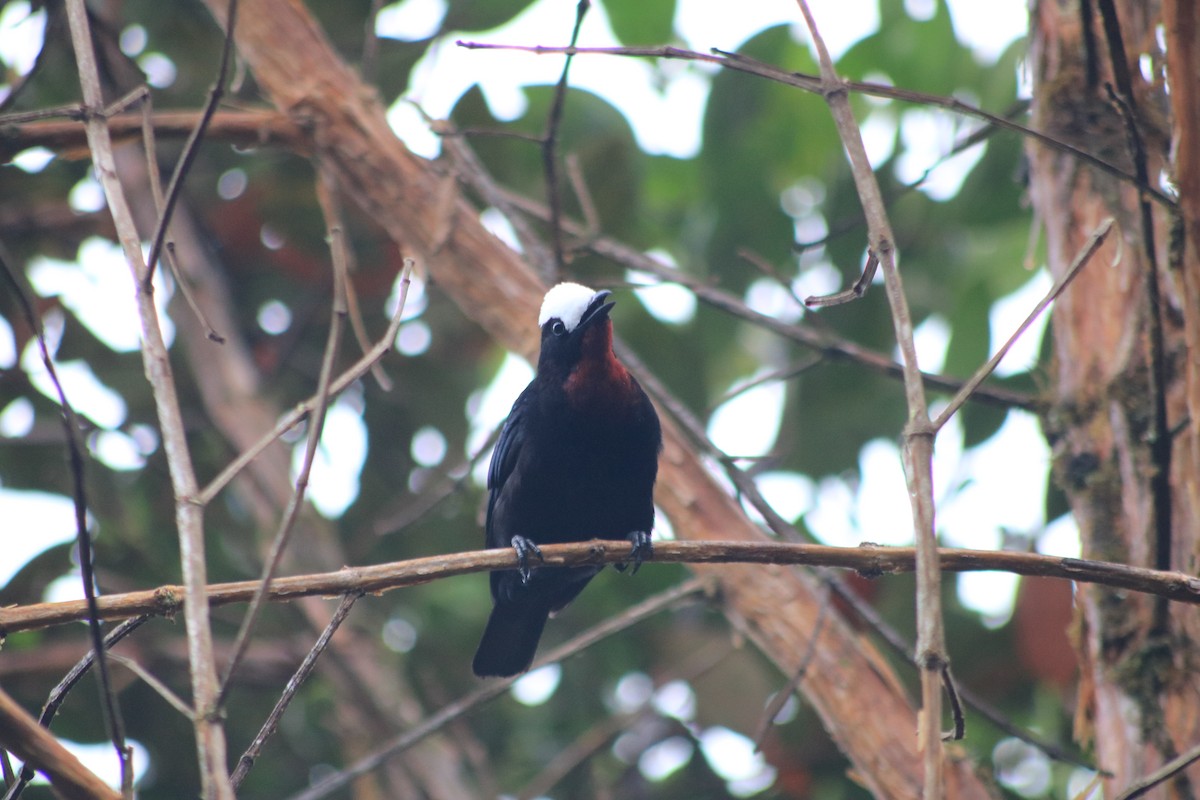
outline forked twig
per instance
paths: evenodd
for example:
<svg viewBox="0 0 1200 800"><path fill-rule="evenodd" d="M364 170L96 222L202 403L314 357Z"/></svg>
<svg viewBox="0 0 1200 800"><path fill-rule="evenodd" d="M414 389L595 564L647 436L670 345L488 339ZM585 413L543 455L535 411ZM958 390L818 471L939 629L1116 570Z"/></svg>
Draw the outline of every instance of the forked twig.
<svg viewBox="0 0 1200 800"><path fill-rule="evenodd" d="M60 707L72 690L95 663L95 650L89 650L51 691L38 719L38 725L49 728ZM151 615L140 615L124 621L115 628L104 638L103 647L106 651L134 631L151 618ZM24 765L16 782L12 783L3 800L17 800L25 787L35 776L35 770L29 764Z"/></svg>
<svg viewBox="0 0 1200 800"><path fill-rule="evenodd" d="M267 433L254 445L239 455L197 495L197 503L207 504L255 458L281 436L311 414L317 406L320 397L315 395L298 404L280 419L273 429ZM406 258L400 280L401 286L399 303L387 330L374 346L353 365L331 382L329 390L330 397L337 395L369 371L371 366L391 350L401 323L415 262L410 258Z"/></svg>
<svg viewBox="0 0 1200 800"><path fill-rule="evenodd" d="M153 276L174 208L182 191L182 185L198 152L199 145L224 93L224 87L233 50L238 0L229 0L225 36L218 72L199 121L186 142L167 189L163 208L160 214L146 261L147 271L144 279L148 285Z"/></svg>
<svg viewBox="0 0 1200 800"><path fill-rule="evenodd" d="M841 139L868 227L868 250L881 267L896 340L901 356L908 421L904 428L902 455L911 508L917 557L916 594L918 645L917 661L921 680L921 708L918 718L917 751L922 753L924 772L923 797L927 800L942 800L944 788L941 730L941 668L947 662L940 591L941 579L934 522L932 455L936 429L932 427L914 341L914 328L895 254L894 239L886 207L850 104L847 86L838 76L807 0L797 0L817 53L820 67L820 88Z"/></svg>

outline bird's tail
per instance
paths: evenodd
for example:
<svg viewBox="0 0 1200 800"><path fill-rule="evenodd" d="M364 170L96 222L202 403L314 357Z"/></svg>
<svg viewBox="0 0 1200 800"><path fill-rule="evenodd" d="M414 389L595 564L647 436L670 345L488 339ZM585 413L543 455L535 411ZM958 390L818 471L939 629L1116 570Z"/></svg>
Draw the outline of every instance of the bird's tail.
<svg viewBox="0 0 1200 800"><path fill-rule="evenodd" d="M499 603L493 608L473 661L473 671L478 677L495 676L507 677L521 673L530 666L550 611L549 605L543 602L522 601Z"/></svg>

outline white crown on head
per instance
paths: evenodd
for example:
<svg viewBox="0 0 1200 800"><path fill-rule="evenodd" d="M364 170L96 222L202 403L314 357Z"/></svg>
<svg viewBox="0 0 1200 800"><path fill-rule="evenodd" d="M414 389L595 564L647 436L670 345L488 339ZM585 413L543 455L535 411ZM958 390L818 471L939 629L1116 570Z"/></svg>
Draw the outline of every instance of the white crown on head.
<svg viewBox="0 0 1200 800"><path fill-rule="evenodd" d="M567 331L572 331L579 323L595 295L595 291L578 283L564 282L553 287L546 294L542 303L538 321L539 328L545 325L549 320L557 318L563 323Z"/></svg>

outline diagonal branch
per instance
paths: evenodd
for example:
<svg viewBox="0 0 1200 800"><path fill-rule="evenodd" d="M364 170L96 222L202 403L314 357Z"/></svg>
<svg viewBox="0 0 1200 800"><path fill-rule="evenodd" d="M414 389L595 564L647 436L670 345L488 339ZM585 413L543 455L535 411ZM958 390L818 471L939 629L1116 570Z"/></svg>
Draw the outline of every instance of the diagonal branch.
<svg viewBox="0 0 1200 800"><path fill-rule="evenodd" d="M1046 308L1059 297L1066 288L1090 261L1110 233L1114 224L1113 218L1108 218L1096 230L1082 248L1069 268L1059 279L1047 294L1031 311L1010 337L997 351L959 390L933 423L934 428L940 430L972 395L983 381L992 373L1017 340Z"/></svg>

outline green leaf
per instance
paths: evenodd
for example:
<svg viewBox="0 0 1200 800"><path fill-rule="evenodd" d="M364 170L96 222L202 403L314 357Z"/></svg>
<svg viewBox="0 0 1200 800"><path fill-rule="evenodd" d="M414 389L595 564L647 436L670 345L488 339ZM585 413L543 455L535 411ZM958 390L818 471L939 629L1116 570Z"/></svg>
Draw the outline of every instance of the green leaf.
<svg viewBox="0 0 1200 800"><path fill-rule="evenodd" d="M607 12L612 29L619 40L626 45L640 45L664 43L672 39L676 3L672 0L661 2L646 2L646 0L603 0L603 6Z"/></svg>

